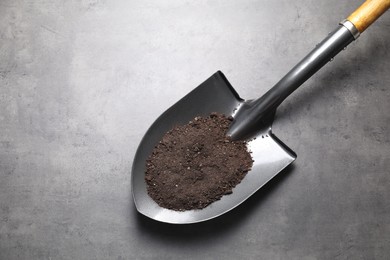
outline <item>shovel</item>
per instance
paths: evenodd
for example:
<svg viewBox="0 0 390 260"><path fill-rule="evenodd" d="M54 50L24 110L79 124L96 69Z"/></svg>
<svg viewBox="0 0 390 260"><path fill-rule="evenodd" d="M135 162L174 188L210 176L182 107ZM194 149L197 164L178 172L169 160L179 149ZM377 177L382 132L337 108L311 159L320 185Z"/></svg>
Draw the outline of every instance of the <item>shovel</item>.
<svg viewBox="0 0 390 260"><path fill-rule="evenodd" d="M290 164L296 159L297 155L272 133L272 125L276 109L282 101L349 44L360 36L359 35L390 7L390 0L367 0L320 43L275 85L261 97L255 100L242 100L223 74L219 71L213 75L167 110L153 123L144 136L136 152L132 169L132 191L135 204L138 212L152 219L163 222L178 224L194 223L209 220L227 212L239 205ZM244 179L233 189L233 193L225 196L201 210L175 211L160 207L157 203L152 200L147 193L145 179L146 161L153 149L165 133L177 125L186 124L196 116L207 116L212 112L218 112L234 118L227 135L234 140L246 140L254 161L253 166Z"/></svg>

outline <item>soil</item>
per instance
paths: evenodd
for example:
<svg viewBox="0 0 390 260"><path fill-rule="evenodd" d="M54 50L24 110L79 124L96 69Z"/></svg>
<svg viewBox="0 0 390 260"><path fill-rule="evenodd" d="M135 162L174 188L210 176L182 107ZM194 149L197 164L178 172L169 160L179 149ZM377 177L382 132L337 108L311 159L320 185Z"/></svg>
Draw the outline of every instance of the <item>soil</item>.
<svg viewBox="0 0 390 260"><path fill-rule="evenodd" d="M204 208L224 196L232 193L234 187L240 183L252 166L253 161L246 143L242 141L232 141L225 135L233 118L217 113L212 113L207 117L196 117L186 125L178 126L167 132L153 150L146 163L146 170L145 179L149 196L162 207L174 210L181 211Z"/></svg>

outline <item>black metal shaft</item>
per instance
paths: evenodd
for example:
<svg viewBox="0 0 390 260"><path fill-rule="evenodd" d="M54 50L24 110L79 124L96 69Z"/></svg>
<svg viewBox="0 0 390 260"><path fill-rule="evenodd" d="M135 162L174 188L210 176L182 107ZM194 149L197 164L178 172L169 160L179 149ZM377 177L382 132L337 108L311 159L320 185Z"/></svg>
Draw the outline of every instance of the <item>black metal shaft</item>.
<svg viewBox="0 0 390 260"><path fill-rule="evenodd" d="M342 50L350 43L354 40L354 37L346 27L340 25L321 42L305 57L294 67L273 87L261 97L254 101L245 103L238 111L228 133L233 139L246 139L255 136L257 131L269 122L269 117L272 117L277 107L294 91L308 79Z"/></svg>

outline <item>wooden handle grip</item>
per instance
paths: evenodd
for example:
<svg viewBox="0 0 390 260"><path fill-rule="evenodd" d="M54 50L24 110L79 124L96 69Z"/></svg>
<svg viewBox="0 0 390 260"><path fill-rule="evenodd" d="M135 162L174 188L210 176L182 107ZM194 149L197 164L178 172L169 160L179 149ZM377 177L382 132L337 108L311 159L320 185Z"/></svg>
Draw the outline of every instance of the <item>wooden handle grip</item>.
<svg viewBox="0 0 390 260"><path fill-rule="evenodd" d="M362 33L366 29L378 18L389 9L390 5L390 0L368 0L365 2L348 17L347 20L353 23L359 32Z"/></svg>

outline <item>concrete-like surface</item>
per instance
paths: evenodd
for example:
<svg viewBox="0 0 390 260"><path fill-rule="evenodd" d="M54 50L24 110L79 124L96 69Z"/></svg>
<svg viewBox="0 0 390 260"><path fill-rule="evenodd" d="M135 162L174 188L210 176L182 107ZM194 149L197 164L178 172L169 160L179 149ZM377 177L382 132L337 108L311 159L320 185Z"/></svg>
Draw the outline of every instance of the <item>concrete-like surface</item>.
<svg viewBox="0 0 390 260"><path fill-rule="evenodd" d="M136 213L131 195L130 172L136 148L146 130L158 115L216 71L222 70L243 98L256 98L268 89L334 27L360 4L361 0L261 1L243 0L193 1L173 0L131 1L84 0L80 1L18 0L0 0L0 259L306 259L389 259L390 248L390 13L386 14L345 51L307 82L280 106L273 129L276 135L292 148L299 156L296 162L248 201L227 215L202 224L183 226L164 225L144 218Z"/></svg>

